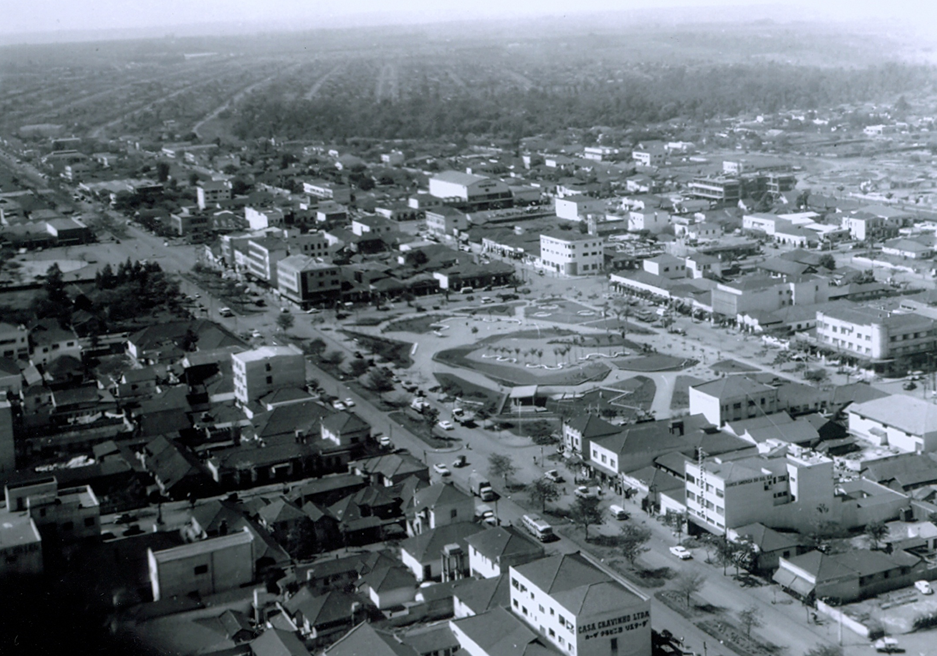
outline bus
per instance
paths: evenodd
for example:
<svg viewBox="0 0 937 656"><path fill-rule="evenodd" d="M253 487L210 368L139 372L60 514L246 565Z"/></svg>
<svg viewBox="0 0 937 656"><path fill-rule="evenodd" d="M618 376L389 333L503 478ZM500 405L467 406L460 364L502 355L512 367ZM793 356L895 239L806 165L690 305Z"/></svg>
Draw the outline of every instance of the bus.
<svg viewBox="0 0 937 656"><path fill-rule="evenodd" d="M548 542L558 539L550 525L537 515L523 515L522 520L525 529L542 542Z"/></svg>

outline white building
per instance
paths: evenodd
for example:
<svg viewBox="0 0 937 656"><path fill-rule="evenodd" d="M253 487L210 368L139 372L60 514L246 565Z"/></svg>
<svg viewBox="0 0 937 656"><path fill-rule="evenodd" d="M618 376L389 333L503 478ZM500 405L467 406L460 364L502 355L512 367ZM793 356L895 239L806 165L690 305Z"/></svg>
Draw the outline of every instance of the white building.
<svg viewBox="0 0 937 656"><path fill-rule="evenodd" d="M703 414L708 421L717 426L721 426L727 422L769 415L778 412L778 396L776 388L758 382L743 375L731 375L689 387L690 415Z"/></svg>
<svg viewBox="0 0 937 656"><path fill-rule="evenodd" d="M226 180L208 180L199 182L196 187L197 203L199 209L203 210L209 207L213 207L223 201L230 200L232 196L232 188L231 183Z"/></svg>
<svg viewBox="0 0 937 656"><path fill-rule="evenodd" d="M502 202L509 203L513 198L510 188L502 181L483 176L455 171L446 171L436 175L429 180L429 192L431 196L441 199L449 199L468 204L480 204L484 205Z"/></svg>
<svg viewBox="0 0 937 656"><path fill-rule="evenodd" d="M816 328L817 340L825 346L867 360L878 360L931 352L937 344L937 322L927 317L911 313L893 313L843 301L826 305L816 313Z"/></svg>
<svg viewBox="0 0 937 656"><path fill-rule="evenodd" d="M582 555L576 553L553 556L510 568L510 586L511 611L554 647L571 656L651 656L651 626L650 601L636 594L587 561Z"/></svg>
<svg viewBox="0 0 937 656"><path fill-rule="evenodd" d="M594 275L600 273L604 267L603 239L569 231L546 234L541 234L540 239L541 254L540 259L543 267L565 275L575 276L580 275Z"/></svg>
<svg viewBox="0 0 937 656"><path fill-rule="evenodd" d="M847 408L849 432L875 444L891 446L904 452L917 453L937 451L937 406L924 400L901 394L898 394L851 405Z"/></svg>
<svg viewBox="0 0 937 656"><path fill-rule="evenodd" d="M815 508L820 504L833 509L834 491L834 468L832 459L792 445L784 445L765 455L734 460L718 458L708 459L701 463L689 461L685 465L685 487L687 512L694 523L716 534L723 534L728 530L756 522L777 528L808 528L816 518Z"/></svg>
<svg viewBox="0 0 937 656"><path fill-rule="evenodd" d="M246 526L243 531L155 552L151 549L147 549L150 580L154 601L193 594L208 595L232 589L252 582L254 576L252 543L253 537Z"/></svg>
<svg viewBox="0 0 937 656"><path fill-rule="evenodd" d="M301 350L293 344L286 346L264 346L253 350L232 354L232 365L235 388L235 397L239 403L245 405L264 396L270 392L281 388L290 387L302 388L305 384L305 358Z"/></svg>
<svg viewBox="0 0 937 656"><path fill-rule="evenodd" d="M563 198L557 198L555 202L555 214L560 218L572 221L584 221L587 214L604 212L605 208L605 201L600 199L593 198L579 194Z"/></svg>
<svg viewBox="0 0 937 656"><path fill-rule="evenodd" d="M263 230L272 227L282 227L285 222L285 215L283 211L278 208L255 208L248 206L245 209L245 217L251 230Z"/></svg>
<svg viewBox="0 0 937 656"><path fill-rule="evenodd" d="M685 278L687 274L686 267L686 261L668 254L663 254L643 260L643 270L657 276L670 279L680 279Z"/></svg>

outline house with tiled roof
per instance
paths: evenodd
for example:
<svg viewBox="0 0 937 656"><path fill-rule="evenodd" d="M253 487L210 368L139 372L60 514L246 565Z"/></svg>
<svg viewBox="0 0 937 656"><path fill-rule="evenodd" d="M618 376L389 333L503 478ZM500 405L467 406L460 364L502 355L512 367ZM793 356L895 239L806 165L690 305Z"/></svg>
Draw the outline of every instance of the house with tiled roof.
<svg viewBox="0 0 937 656"><path fill-rule="evenodd" d="M324 639L345 631L364 615L362 597L342 591L331 591L321 595L314 594L310 588L304 586L295 594L277 605L283 612L287 613L306 639Z"/></svg>
<svg viewBox="0 0 937 656"><path fill-rule="evenodd" d="M734 541L745 539L755 548L755 557L753 571L760 573L772 573L778 569L780 558L793 558L810 550L806 539L798 532L779 532L760 523L754 523L738 527L729 532L730 539Z"/></svg>
<svg viewBox="0 0 937 656"><path fill-rule="evenodd" d="M467 537L470 575L482 578L496 578L507 573L509 567L522 565L542 557L544 553L542 546L533 542L525 535L512 526L499 526L482 531Z"/></svg>
<svg viewBox="0 0 937 656"><path fill-rule="evenodd" d="M497 577L480 579L472 577L453 582L453 605L454 615L456 619L482 614L495 608L510 606L510 577L505 573Z"/></svg>
<svg viewBox="0 0 937 656"><path fill-rule="evenodd" d="M323 440L328 440L339 446L361 445L370 439L371 429L370 425L353 412L341 411L324 418L321 423L321 436Z"/></svg>
<svg viewBox="0 0 937 656"><path fill-rule="evenodd" d="M487 656L547 656L555 654L556 650L547 646L543 638L514 614L504 608L498 607L481 614L450 620L450 626L453 633L468 654L483 654Z"/></svg>
<svg viewBox="0 0 937 656"><path fill-rule="evenodd" d="M473 520L475 506L473 497L462 492L450 483L438 483L418 490L414 493L411 507L408 511L408 533L412 536L448 524Z"/></svg>
<svg viewBox="0 0 937 656"><path fill-rule="evenodd" d="M408 478L414 476L429 483L429 469L424 463L411 455L402 453L391 453L348 462L349 472L359 476L366 477L372 484L390 487L402 482Z"/></svg>
<svg viewBox="0 0 937 656"><path fill-rule="evenodd" d="M778 394L776 388L756 381L746 375L733 375L690 386L689 391L690 414L703 414L708 421L717 426L721 426L729 421L744 419L776 413L778 409Z"/></svg>
<svg viewBox="0 0 937 656"><path fill-rule="evenodd" d="M357 587L360 593L366 595L376 607L382 610L401 605L414 600L417 589L417 579L409 569L403 566L396 565L394 566L376 568L362 575L358 582Z"/></svg>
<svg viewBox="0 0 937 656"><path fill-rule="evenodd" d="M580 455L585 454L587 458L590 451L589 444L591 440L604 436L616 434L621 431L621 427L612 424L591 413L582 413L568 419L564 420L562 429L563 435L563 443L566 450Z"/></svg>
<svg viewBox="0 0 937 656"><path fill-rule="evenodd" d="M817 551L813 551L789 558L780 558L778 567L773 576L773 580L790 593L809 602L815 599L828 599L838 603L847 603L909 586L916 580L921 578L927 566L922 559L905 551L900 551L890 554L862 549L857 549L843 553L827 554Z"/></svg>
<svg viewBox="0 0 937 656"><path fill-rule="evenodd" d="M258 637L250 642L250 656L311 656L308 650L300 639L295 633L271 627Z"/></svg>
<svg viewBox="0 0 937 656"><path fill-rule="evenodd" d="M459 522L428 530L420 534L402 541L399 548L402 562L411 571L418 581L459 579L469 574L469 567L466 538L485 529L482 525L471 522Z"/></svg>
<svg viewBox="0 0 937 656"><path fill-rule="evenodd" d="M362 622L325 650L324 655L332 656L421 656L413 648L400 641L394 633L378 629L368 622Z"/></svg>
<svg viewBox="0 0 937 656"><path fill-rule="evenodd" d="M902 394L898 394L851 405L846 409L850 433L874 444L891 446L901 451L913 453L932 452L937 450L937 406L927 401Z"/></svg>

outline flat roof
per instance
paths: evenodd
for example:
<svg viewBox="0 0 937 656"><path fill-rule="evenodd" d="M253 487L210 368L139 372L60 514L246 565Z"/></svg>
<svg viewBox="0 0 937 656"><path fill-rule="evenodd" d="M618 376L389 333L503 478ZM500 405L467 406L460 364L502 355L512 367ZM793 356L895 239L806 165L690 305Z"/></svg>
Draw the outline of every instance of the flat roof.
<svg viewBox="0 0 937 656"><path fill-rule="evenodd" d="M203 554L207 554L222 549L243 544L251 544L253 537L246 527L243 531L223 536L208 539L152 553L157 563L169 562Z"/></svg>

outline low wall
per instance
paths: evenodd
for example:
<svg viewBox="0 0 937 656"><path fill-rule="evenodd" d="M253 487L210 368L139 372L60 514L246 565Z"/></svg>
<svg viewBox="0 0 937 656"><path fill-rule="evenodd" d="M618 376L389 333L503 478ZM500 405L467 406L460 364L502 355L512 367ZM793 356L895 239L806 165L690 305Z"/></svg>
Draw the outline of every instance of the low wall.
<svg viewBox="0 0 937 656"><path fill-rule="evenodd" d="M870 629L863 624L852 618L840 610L827 604L819 600L816 603L817 611L828 616L838 623L842 622L842 626L867 639L870 639Z"/></svg>

